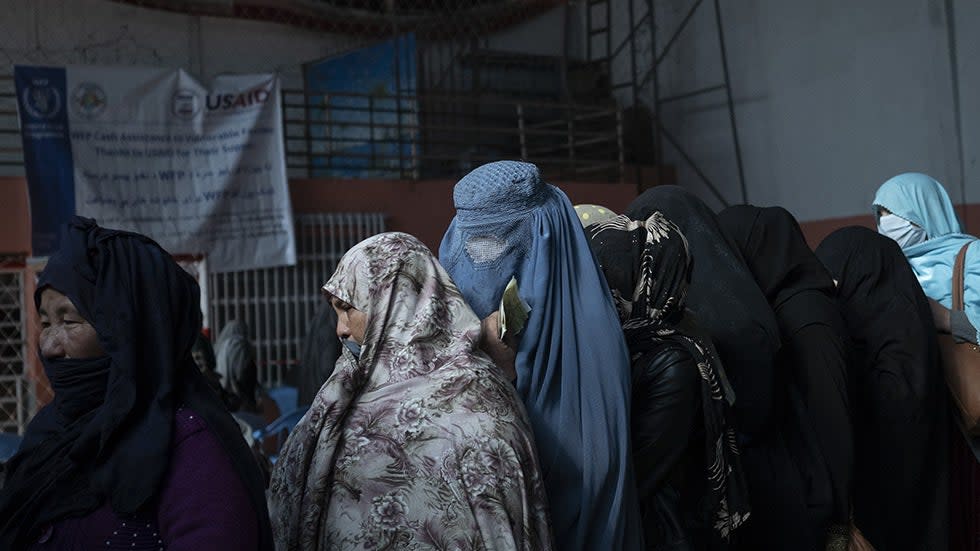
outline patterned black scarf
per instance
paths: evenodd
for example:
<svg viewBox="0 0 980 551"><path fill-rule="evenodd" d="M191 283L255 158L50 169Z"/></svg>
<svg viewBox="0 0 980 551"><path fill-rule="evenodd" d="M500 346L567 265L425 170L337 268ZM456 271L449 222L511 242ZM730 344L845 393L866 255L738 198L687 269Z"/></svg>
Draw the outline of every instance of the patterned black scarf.
<svg viewBox="0 0 980 551"><path fill-rule="evenodd" d="M698 366L702 382L702 408L704 416L707 492L704 502L706 518L711 519L713 533L724 542L749 516L748 496L742 472L730 405L734 399L720 362L709 343L680 329L677 325L685 315L684 304L691 273L691 263L686 239L677 226L659 212L655 212L644 222L636 222L622 215L586 228L592 249L602 269L615 301L629 349L634 361L651 349L668 341L680 343L691 353Z"/></svg>

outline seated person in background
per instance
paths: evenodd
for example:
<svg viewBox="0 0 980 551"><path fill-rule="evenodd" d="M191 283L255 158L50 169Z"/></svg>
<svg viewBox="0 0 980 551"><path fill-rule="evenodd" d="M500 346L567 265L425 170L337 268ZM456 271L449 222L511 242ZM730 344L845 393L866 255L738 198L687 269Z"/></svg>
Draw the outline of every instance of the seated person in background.
<svg viewBox="0 0 980 551"><path fill-rule="evenodd" d="M198 284L160 247L146 236L101 228L92 220L75 217L69 224L59 251L51 256L39 279L34 299L41 319L40 353L55 399L33 418L19 452L9 461L6 483L0 494L0 549L140 549L195 550L208 549L273 550L261 475L224 406L210 390L190 354L201 325Z"/></svg>
<svg viewBox="0 0 980 551"><path fill-rule="evenodd" d="M783 343L778 359L780 379L786 384L785 398L777 403L781 423L801 441L803 469L810 479L806 488L810 526L814 539L847 542L849 532L854 445L848 398L848 366L851 356L846 327L835 297L836 290L831 276L809 247L795 218L782 207L763 208L739 204L724 210L717 215L721 227L737 246L776 315Z"/></svg>
<svg viewBox="0 0 980 551"><path fill-rule="evenodd" d="M238 402L238 407L235 411L256 428L260 428L277 419L281 414L277 405L265 392L258 380L255 350L248 336L248 326L243 320L231 320L221 331L216 344L217 360L217 371L226 390L233 395ZM259 416L253 422L254 416Z"/></svg>
<svg viewBox="0 0 980 551"><path fill-rule="evenodd" d="M414 237L400 233L385 233L365 240L346 253L323 290L338 314L337 336L360 344L358 357L347 348L302 421L293 429L274 469L270 493L276 542L280 549L456 549L535 550L552 548L544 490L530 425L514 389L499 368L477 349L481 324L432 254Z"/></svg>
<svg viewBox="0 0 980 551"><path fill-rule="evenodd" d="M926 295L931 301L931 306L937 328L947 333L952 333L957 340L978 343L978 329L980 325L980 246L970 246L966 255L964 297L965 312L950 312L952 297L952 276L956 257L963 246L977 240L974 236L962 233L960 223L947 193L941 184L925 174L905 173L894 177L882 184L876 194L873 205L880 233L896 241L902 249Z"/></svg>
<svg viewBox="0 0 980 551"><path fill-rule="evenodd" d="M898 245L866 228L851 227L835 231L821 243L815 252L837 283L838 298L855 354L850 375L852 386L852 416L855 438L855 464L853 491L854 523L878 551L903 550L946 550L949 537L948 401L929 305Z"/></svg>
<svg viewBox="0 0 980 551"><path fill-rule="evenodd" d="M684 306L691 266L686 240L677 227L657 211L644 222L632 221L621 215L585 228L593 251L607 281L618 312L632 360L631 438L647 549L724 549L734 532L749 516L749 505L730 407L735 398L709 340L691 330L691 319L686 324Z"/></svg>
<svg viewBox="0 0 980 551"><path fill-rule="evenodd" d="M548 494L557 547L563 550L634 550L642 548L642 529L630 452L629 418L630 398L630 361L614 305L575 211L565 194L542 180L535 164L502 161L482 165L460 180L453 189L456 214L440 246L440 259L469 305L484 322L485 339L499 343L500 333L496 320L505 289L515 277L520 298L531 307L524 329L508 349L517 391L526 406L539 447L543 475Z"/></svg>
<svg viewBox="0 0 980 551"><path fill-rule="evenodd" d="M192 357L212 389L222 400L229 411L236 411L240 404L238 398L223 388L221 382L221 378L216 369L216 360L214 350L209 339L201 332L195 340L192 350Z"/></svg>

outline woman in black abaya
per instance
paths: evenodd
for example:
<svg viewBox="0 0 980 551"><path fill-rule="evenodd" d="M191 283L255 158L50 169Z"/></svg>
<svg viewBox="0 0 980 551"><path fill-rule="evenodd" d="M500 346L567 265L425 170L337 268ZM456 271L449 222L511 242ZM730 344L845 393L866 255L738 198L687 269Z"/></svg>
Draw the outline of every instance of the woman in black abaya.
<svg viewBox="0 0 980 551"><path fill-rule="evenodd" d="M775 379L774 362L780 346L779 330L772 310L737 249L724 235L713 212L695 196L677 186L659 186L646 191L631 203L625 215L635 220L646 220L656 211L660 211L676 224L687 238L693 260L690 288L686 305L695 315L699 323L712 339L737 393L735 412L743 439L751 440L762 432L771 421Z"/></svg>
<svg viewBox="0 0 980 551"><path fill-rule="evenodd" d="M813 532L838 540L845 539L848 531L853 463L853 441L848 398L847 375L850 356L846 328L835 298L833 279L808 246L795 218L782 207L763 208L739 204L718 214L720 225L735 242L773 309L780 327L783 345L779 358L779 373L782 384L788 385L780 416L788 434L793 435L802 471L806 476L807 502Z"/></svg>
<svg viewBox="0 0 980 551"><path fill-rule="evenodd" d="M735 391L735 408L745 473L748 484L752 517L739 535L739 548L747 550L770 549L814 550L823 547L824 534L815 533L808 504L808 482L801 451L800 434L790 431L775 413L786 398L786 385L777 378L776 369L781 343L779 327L772 309L738 249L722 230L714 213L695 196L676 186L660 186L647 191L633 202L626 214L635 219L643 219L658 209L678 225L688 240L694 264L687 304L715 344Z"/></svg>
<svg viewBox="0 0 980 551"><path fill-rule="evenodd" d="M826 238L815 252L837 281L838 296L847 328L855 349L852 401L856 448L854 486L854 522L878 550L946 550L948 543L948 417L946 393L930 308L918 281L897 243L866 228L855 227L838 230Z"/></svg>

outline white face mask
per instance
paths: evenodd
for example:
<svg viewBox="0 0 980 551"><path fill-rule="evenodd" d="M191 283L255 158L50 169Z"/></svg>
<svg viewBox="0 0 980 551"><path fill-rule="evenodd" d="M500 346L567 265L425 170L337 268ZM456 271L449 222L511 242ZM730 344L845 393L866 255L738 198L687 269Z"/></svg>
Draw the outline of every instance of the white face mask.
<svg viewBox="0 0 980 551"><path fill-rule="evenodd" d="M883 214L879 217L878 226L879 233L894 240L904 249L928 240L924 229L896 215L890 214Z"/></svg>

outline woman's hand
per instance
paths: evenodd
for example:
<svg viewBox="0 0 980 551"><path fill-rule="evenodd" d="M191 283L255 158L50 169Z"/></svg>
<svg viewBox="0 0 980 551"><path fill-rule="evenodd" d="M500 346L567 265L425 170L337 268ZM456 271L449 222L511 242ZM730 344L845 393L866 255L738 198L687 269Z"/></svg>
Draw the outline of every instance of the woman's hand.
<svg viewBox="0 0 980 551"><path fill-rule="evenodd" d="M951 333L951 329L950 310L946 308L941 304L930 298L928 300L936 328L941 332L946 333Z"/></svg>
<svg viewBox="0 0 980 551"><path fill-rule="evenodd" d="M517 344L509 333L502 341L499 336L499 311L495 311L481 322L480 348L486 353L511 381L516 380L516 369L515 365Z"/></svg>
<svg viewBox="0 0 980 551"><path fill-rule="evenodd" d="M875 551L874 547L863 535L863 534L852 521L850 529L850 539L848 547L848 551Z"/></svg>

